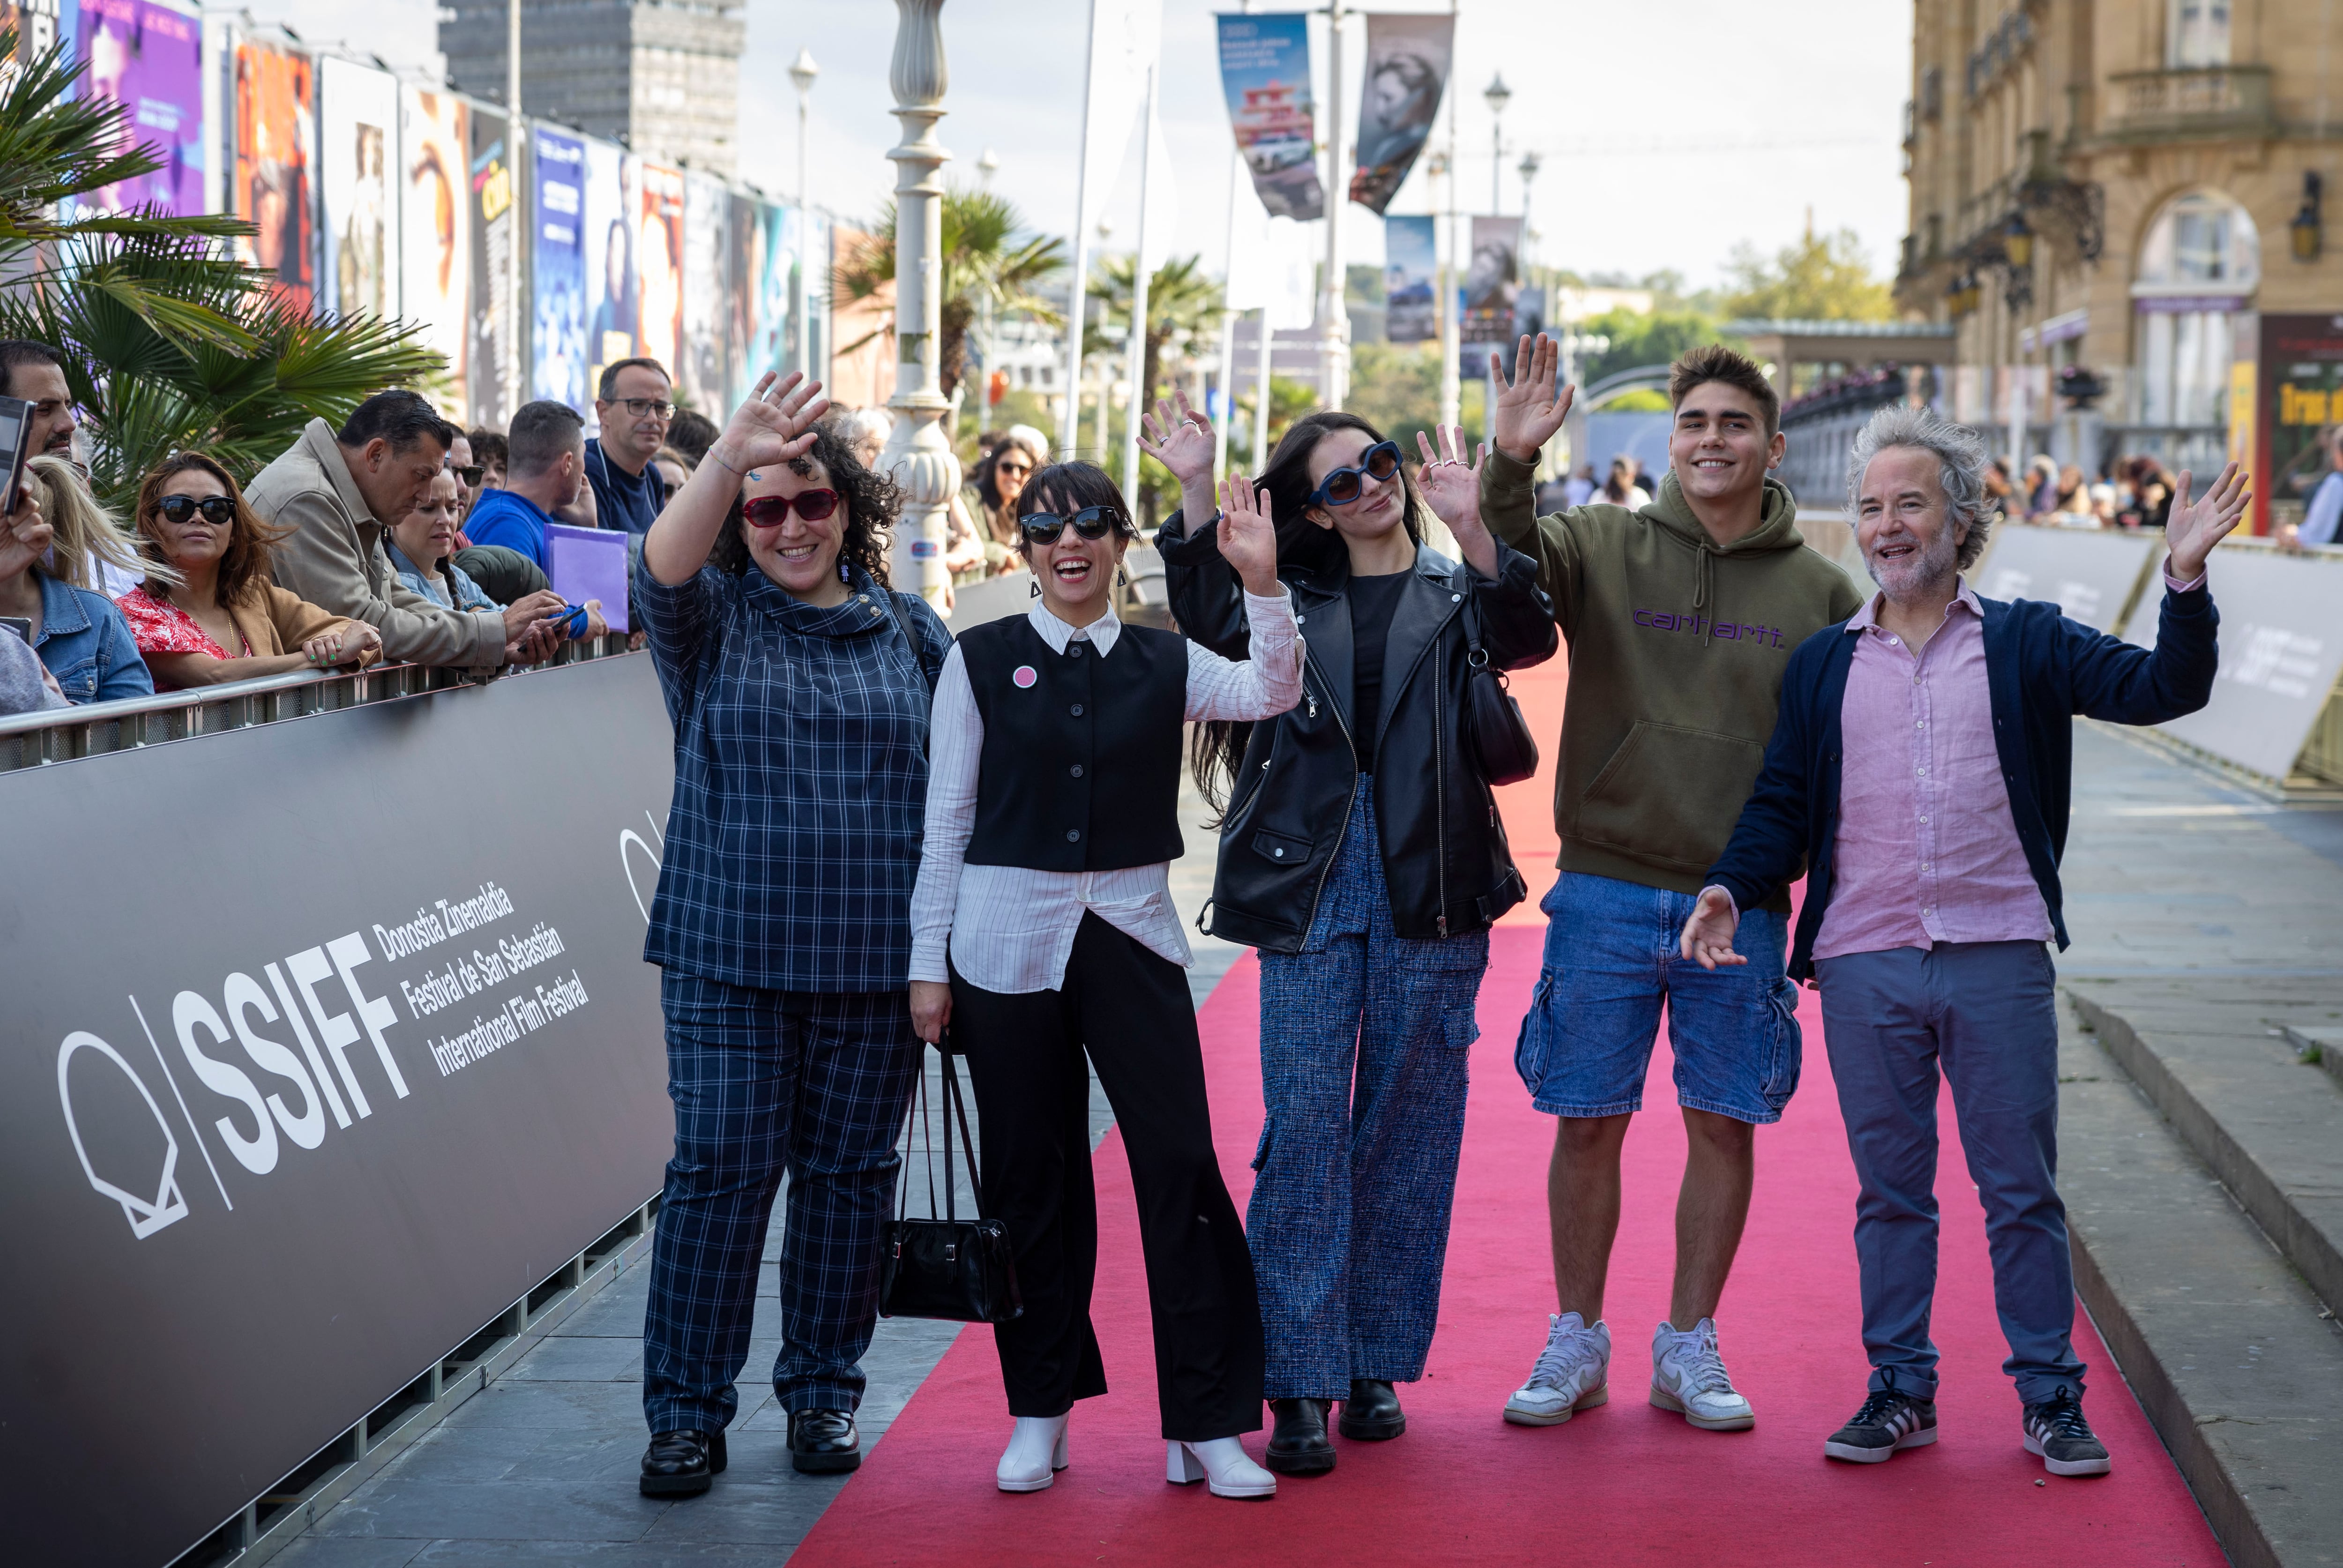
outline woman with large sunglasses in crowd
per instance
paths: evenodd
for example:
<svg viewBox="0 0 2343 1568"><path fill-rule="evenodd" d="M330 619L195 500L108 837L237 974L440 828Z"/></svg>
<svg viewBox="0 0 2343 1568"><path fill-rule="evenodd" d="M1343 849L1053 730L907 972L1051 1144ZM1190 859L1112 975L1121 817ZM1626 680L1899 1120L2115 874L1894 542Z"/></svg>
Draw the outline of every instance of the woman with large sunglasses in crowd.
<svg viewBox="0 0 2343 1568"><path fill-rule="evenodd" d="M790 1187L779 1277L782 1346L772 1374L798 1472L850 1471L860 1458L854 1421L879 1302L880 1238L899 1165L895 1151L921 1054L907 1003L910 902L925 805L930 683L950 638L922 599L889 589L884 558L900 496L820 418L819 385L767 374L646 536L633 591L675 731L676 784L644 957L659 967L676 1136L657 1224L645 1331L644 1406L652 1438L641 1467L640 1492L668 1497L699 1494L724 1467L770 1210L785 1172Z"/></svg>
<svg viewBox="0 0 2343 1568"><path fill-rule="evenodd" d="M1336 1463L1326 1416L1342 1401L1341 1434L1357 1442L1399 1437L1406 1421L1393 1384L1421 1379L1434 1329L1465 1108L1468 1058L1491 924L1524 896L1473 739L1469 685L1476 665L1522 668L1554 654L1558 635L1530 558L1498 543L1479 518L1477 469L1463 459L1457 429L1443 430L1440 457L1419 433L1424 466L1411 485L1398 447L1356 415L1321 411L1293 423L1259 480L1278 516L1277 564L1306 638L1302 701L1272 722L1202 727L1193 758L1200 789L1224 807L1210 931L1261 950L1261 1051L1266 1111L1247 1223L1267 1338L1266 1389L1275 1422L1266 1460L1284 1474L1323 1474ZM1150 418L1148 447L1182 483L1182 508L1160 532L1172 612L1187 635L1224 656L1243 657L1248 640L1236 571L1214 529L1189 522L1211 514L1213 433L1184 401ZM1455 535L1462 564L1422 545L1421 509L1427 506Z"/></svg>
<svg viewBox="0 0 2343 1568"><path fill-rule="evenodd" d="M1030 613L966 630L947 658L937 690L923 859L913 902L912 1010L920 1035L966 1055L980 1113L980 1193L1011 1245L1023 1312L995 1330L1013 1430L995 1475L1003 1492L1039 1492L1068 1461L1067 1426L1074 1402L1107 1392L1089 1310L1098 1246L1090 1155L1088 1057L1112 1106L1132 1172L1151 1299L1161 1420L1172 1483L1206 1481L1216 1496L1268 1497L1276 1482L1245 1454L1237 1435L1260 1429L1262 1344L1252 1261L1213 1149L1199 1036L1184 970L1192 958L1168 889L1168 863L1183 852L1176 809L1185 722L1268 719L1297 700L1298 660L1291 602L1274 577L1273 528L1243 479L1229 481L1216 536L1253 639L1250 662L1232 662L1168 631L1121 623L1111 607L1122 557L1136 530L1113 482L1096 466L1073 461L1043 468L1021 494L1020 548L1035 578Z"/></svg>

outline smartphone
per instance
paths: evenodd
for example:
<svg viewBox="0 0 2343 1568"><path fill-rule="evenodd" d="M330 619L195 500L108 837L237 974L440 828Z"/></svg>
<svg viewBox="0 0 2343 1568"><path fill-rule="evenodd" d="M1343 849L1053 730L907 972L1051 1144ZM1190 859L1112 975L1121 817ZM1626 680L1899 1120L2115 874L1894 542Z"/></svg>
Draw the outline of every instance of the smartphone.
<svg viewBox="0 0 2343 1568"><path fill-rule="evenodd" d="M561 626L563 637L573 640L584 636L588 626L588 611L582 606L568 605L565 604L564 608L547 618Z"/></svg>
<svg viewBox="0 0 2343 1568"><path fill-rule="evenodd" d="M12 632L30 645L32 623L28 618L8 617L0 617L0 628Z"/></svg>
<svg viewBox="0 0 2343 1568"><path fill-rule="evenodd" d="M32 454L30 447L35 405L20 398L0 397L0 514L13 513L17 508L25 465Z"/></svg>

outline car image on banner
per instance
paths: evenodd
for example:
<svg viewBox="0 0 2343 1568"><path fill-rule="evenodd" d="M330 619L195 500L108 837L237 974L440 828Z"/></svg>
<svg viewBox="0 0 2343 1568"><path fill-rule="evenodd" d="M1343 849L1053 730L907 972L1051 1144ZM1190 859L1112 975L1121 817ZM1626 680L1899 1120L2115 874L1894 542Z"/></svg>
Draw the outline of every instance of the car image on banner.
<svg viewBox="0 0 2343 1568"><path fill-rule="evenodd" d="M447 379L458 389L467 387L470 336L471 203L468 191L469 148L467 104L452 95L402 87L402 317L420 327L420 342L447 357Z"/></svg>
<svg viewBox="0 0 2343 1568"><path fill-rule="evenodd" d="M123 181L76 199L81 210L116 212L147 206L168 216L193 216L204 211L205 148L199 7L149 0L79 0L77 53L86 68L79 89L84 99L118 104L125 111L117 151L126 153L145 143L160 153L161 167L137 179Z"/></svg>
<svg viewBox="0 0 2343 1568"><path fill-rule="evenodd" d="M278 296L296 308L308 309L316 295L311 207L312 139L316 102L313 62L307 55L244 39L234 49L235 152L229 198L233 215L254 225L256 232L231 242L237 258L274 274Z"/></svg>
<svg viewBox="0 0 2343 1568"><path fill-rule="evenodd" d="M1220 15L1217 19L1222 80L1235 137L1262 206L1270 215L1310 222L1324 216L1324 193L1317 168L1306 14Z"/></svg>
<svg viewBox="0 0 2343 1568"><path fill-rule="evenodd" d="M585 415L592 410L587 375L589 363L586 334L587 244L584 222L585 144L578 138L538 127L531 142L534 186L533 307L531 397L559 401Z"/></svg>
<svg viewBox="0 0 2343 1568"><path fill-rule="evenodd" d="M403 182L393 176L398 163L398 102L397 79L388 74L329 55L321 62L319 75L321 135L318 159L324 209L324 259L321 290L330 309L346 316L367 315L387 322L399 315L398 198Z"/></svg>

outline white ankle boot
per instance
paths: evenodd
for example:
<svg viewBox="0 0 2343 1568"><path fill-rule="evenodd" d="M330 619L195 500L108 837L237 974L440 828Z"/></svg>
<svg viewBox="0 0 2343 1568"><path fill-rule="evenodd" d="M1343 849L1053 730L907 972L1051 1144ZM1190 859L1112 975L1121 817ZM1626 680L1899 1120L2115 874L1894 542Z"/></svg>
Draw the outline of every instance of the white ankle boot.
<svg viewBox="0 0 2343 1568"><path fill-rule="evenodd" d="M1249 1499L1273 1497L1276 1490L1276 1478L1256 1463L1244 1452L1237 1437L1227 1437L1198 1442L1171 1442L1168 1445L1168 1481L1183 1485L1205 1479L1213 1496Z"/></svg>
<svg viewBox="0 0 2343 1568"><path fill-rule="evenodd" d="M1055 1471L1066 1468L1069 1462L1067 1433L1071 1414L1051 1418L1017 1417L1012 1434L996 1470L998 1489L1011 1493L1033 1493L1051 1487Z"/></svg>

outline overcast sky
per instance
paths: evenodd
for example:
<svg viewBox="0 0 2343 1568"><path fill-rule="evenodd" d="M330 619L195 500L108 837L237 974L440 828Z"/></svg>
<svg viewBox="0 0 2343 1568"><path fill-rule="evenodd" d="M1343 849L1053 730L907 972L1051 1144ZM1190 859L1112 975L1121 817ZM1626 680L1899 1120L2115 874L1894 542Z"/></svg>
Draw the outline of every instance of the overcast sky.
<svg viewBox="0 0 2343 1568"><path fill-rule="evenodd" d="M1908 211L1897 142L1909 79L1911 7L1898 0L1800 0L1795 6L1735 0L1463 0L1457 33L1458 134L1466 210L1488 208L1491 119L1481 92L1499 67L1514 93L1504 117L1503 212L1520 212L1519 149L1534 145L1544 160L1532 203L1540 261L1588 272L1676 267L1695 285L1715 281L1736 241L1770 249L1794 239L1806 224L1856 231L1876 271L1888 271ZM899 139L886 80L897 12L889 0L752 0L741 74L741 175L778 194L794 191L798 116L787 66L804 45L819 63L809 161L813 200L850 216L874 213L894 182L883 152ZM1039 229L1065 234L1074 210L1088 0L947 0L941 15L952 82L938 137L956 156L947 176L974 182L978 157L989 146L1002 161L995 184ZM1180 253L1200 251L1220 271L1232 158L1228 120L1218 83L1212 13L1239 8L1232 0L1165 0L1162 120L1182 206ZM338 38L396 64L437 67L431 0L250 0L256 16L288 20L313 42ZM1135 136L1110 211L1125 246L1135 231L1138 149ZM1380 223L1353 206L1342 224L1347 258L1380 262ZM1364 25L1347 26L1345 121L1355 119ZM1421 166L1391 206L1393 213L1430 210ZM1326 24L1313 19L1312 58L1323 82Z"/></svg>

